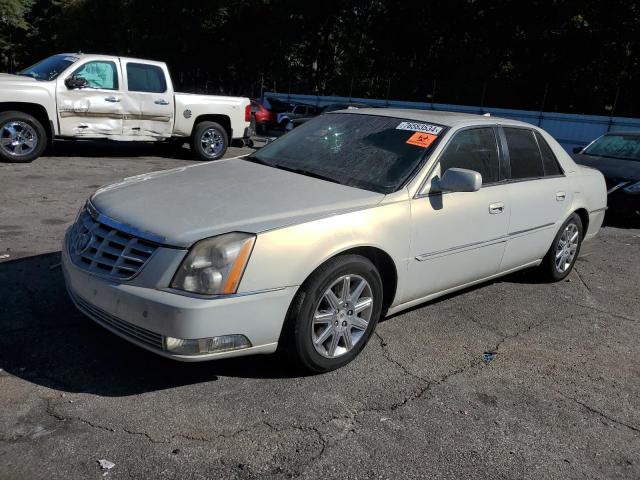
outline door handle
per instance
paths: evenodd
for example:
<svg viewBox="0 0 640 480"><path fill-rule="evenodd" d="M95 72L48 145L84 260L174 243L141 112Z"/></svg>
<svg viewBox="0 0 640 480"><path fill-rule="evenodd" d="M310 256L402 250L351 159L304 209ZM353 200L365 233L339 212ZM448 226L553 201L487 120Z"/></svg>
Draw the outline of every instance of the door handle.
<svg viewBox="0 0 640 480"><path fill-rule="evenodd" d="M160 100L155 100L155 102L154 103L158 105L162 105L164 106L169 105L169 102L163 99L158 99Z"/></svg>
<svg viewBox="0 0 640 480"><path fill-rule="evenodd" d="M505 207L503 202L497 202L489 205L489 210L490 214L500 214L504 212Z"/></svg>
<svg viewBox="0 0 640 480"><path fill-rule="evenodd" d="M121 102L120 101L120 99L114 96L109 96L111 97L106 97L104 100L108 102L115 103Z"/></svg>
<svg viewBox="0 0 640 480"><path fill-rule="evenodd" d="M559 201L564 201L566 197L566 192L561 192L563 191L556 193L556 200Z"/></svg>

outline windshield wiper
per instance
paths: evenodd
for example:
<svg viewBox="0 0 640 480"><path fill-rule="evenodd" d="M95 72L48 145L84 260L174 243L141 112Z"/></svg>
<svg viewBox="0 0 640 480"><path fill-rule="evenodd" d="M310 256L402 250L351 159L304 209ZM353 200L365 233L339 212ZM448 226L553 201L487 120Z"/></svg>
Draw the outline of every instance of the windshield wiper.
<svg viewBox="0 0 640 480"><path fill-rule="evenodd" d="M333 178L307 170L298 168L290 167L285 166L277 164L273 164L265 161L252 154L244 157L247 161L283 170L323 180L343 185L338 181Z"/></svg>
<svg viewBox="0 0 640 480"><path fill-rule="evenodd" d="M288 167L280 165L270 165L276 168L295 173L323 180L342 185L342 183L335 179L331 177L320 174L307 170L298 168Z"/></svg>
<svg viewBox="0 0 640 480"><path fill-rule="evenodd" d="M605 158L618 159L632 161L639 161L640 159L640 158L629 157L625 157L610 155L594 154L586 152L582 153L588 156L593 156Z"/></svg>

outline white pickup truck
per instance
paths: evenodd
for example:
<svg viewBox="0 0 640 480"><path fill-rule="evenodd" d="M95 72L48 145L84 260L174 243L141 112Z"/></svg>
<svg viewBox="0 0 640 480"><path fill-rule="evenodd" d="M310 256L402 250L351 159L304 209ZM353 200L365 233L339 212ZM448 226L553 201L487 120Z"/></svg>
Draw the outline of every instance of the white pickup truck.
<svg viewBox="0 0 640 480"><path fill-rule="evenodd" d="M191 149L198 158L205 160L215 160L222 157L231 141L248 138L251 115L249 98L174 93L166 63L113 56L78 54L61 54L52 56L14 75L0 74L0 160L12 162L29 162L40 156L54 138L88 139L103 138L121 141L170 142L190 142Z"/></svg>

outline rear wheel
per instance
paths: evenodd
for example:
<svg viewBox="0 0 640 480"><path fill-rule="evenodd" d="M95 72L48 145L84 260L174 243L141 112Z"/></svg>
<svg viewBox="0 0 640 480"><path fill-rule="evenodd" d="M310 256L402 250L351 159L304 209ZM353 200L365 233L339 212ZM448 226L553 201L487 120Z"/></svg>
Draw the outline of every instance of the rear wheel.
<svg viewBox="0 0 640 480"><path fill-rule="evenodd" d="M0 160L7 162L15 162L20 163L31 162L40 156L46 148L48 141L47 133L43 125L34 117L25 113L16 111L0 112Z"/></svg>
<svg viewBox="0 0 640 480"><path fill-rule="evenodd" d="M383 289L380 274L371 261L358 255L347 255L333 258L317 269L301 287L292 303L283 334L285 347L293 358L304 370L315 373L325 372L344 366L355 358L365 346L374 330L381 314L382 308Z"/></svg>
<svg viewBox="0 0 640 480"><path fill-rule="evenodd" d="M574 212L565 222L557 234L540 267L542 275L549 281L554 282L562 280L569 275L578 257L583 237L583 226L580 217Z"/></svg>
<svg viewBox="0 0 640 480"><path fill-rule="evenodd" d="M204 121L198 124L195 128L191 143L192 150L199 159L206 160L216 160L222 158L226 152L229 144L229 139L226 131L221 125L215 122Z"/></svg>

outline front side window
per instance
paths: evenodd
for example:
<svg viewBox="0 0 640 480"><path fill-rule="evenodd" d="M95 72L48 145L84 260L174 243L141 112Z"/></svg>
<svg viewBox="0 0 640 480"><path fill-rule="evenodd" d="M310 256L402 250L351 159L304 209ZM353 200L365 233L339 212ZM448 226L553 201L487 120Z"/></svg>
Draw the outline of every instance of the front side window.
<svg viewBox="0 0 640 480"><path fill-rule="evenodd" d="M113 90L118 90L118 80L117 69L115 63L108 61L93 61L85 64L74 72L74 76L83 78L87 81L90 88Z"/></svg>
<svg viewBox="0 0 640 480"><path fill-rule="evenodd" d="M539 178L544 176L544 171L542 159L540 151L532 130L521 128L504 128L509 153L511 173L511 179L518 180L532 178Z"/></svg>
<svg viewBox="0 0 640 480"><path fill-rule="evenodd" d="M398 190L417 171L444 133L445 127L422 122L382 116L334 113L316 117L252 154L246 160L353 187L381 193L390 193Z"/></svg>
<svg viewBox="0 0 640 480"><path fill-rule="evenodd" d="M440 157L440 171L442 176L449 168L462 168L479 172L482 177L483 185L500 182L500 165L497 141L493 128L488 128L475 128L461 131L454 137Z"/></svg>
<svg viewBox="0 0 640 480"><path fill-rule="evenodd" d="M132 92L163 93L167 91L167 86L165 76L163 69L157 66L147 64L127 63L127 74L128 90Z"/></svg>
<svg viewBox="0 0 640 480"><path fill-rule="evenodd" d="M619 159L640 161L640 135L607 134L596 141L581 153L588 155L605 157Z"/></svg>

